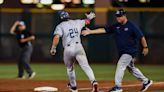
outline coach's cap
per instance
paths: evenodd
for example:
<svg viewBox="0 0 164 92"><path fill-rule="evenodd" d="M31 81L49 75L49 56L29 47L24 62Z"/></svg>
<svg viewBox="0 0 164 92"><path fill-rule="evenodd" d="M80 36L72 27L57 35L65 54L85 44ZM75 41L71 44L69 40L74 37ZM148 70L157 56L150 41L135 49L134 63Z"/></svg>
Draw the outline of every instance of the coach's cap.
<svg viewBox="0 0 164 92"><path fill-rule="evenodd" d="M126 11L122 9L120 9L116 11L115 14L116 17L120 17L126 14Z"/></svg>
<svg viewBox="0 0 164 92"><path fill-rule="evenodd" d="M24 21L20 21L19 25L21 25L25 26L25 25Z"/></svg>

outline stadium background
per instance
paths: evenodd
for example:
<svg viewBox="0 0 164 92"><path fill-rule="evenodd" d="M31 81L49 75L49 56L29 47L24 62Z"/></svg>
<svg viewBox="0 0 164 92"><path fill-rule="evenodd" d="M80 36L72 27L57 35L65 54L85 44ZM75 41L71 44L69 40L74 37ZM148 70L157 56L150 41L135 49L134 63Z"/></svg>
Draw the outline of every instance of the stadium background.
<svg viewBox="0 0 164 92"><path fill-rule="evenodd" d="M0 15L0 56L1 62L6 61L16 60L19 54L18 51L19 48L13 36L12 37L9 33L10 28L14 22L14 21L22 19L27 23L28 29L32 31L36 36L36 41L33 42L34 46L34 51L32 57L32 59L34 62L42 60L46 60L50 61L54 60L58 61L62 61L62 48L61 41L58 47L58 52L56 56L52 57L49 53L50 46L51 44L52 36L55 26L59 23L59 19L56 10L51 10L50 5L46 5L38 8L36 4L23 4L18 0L6 0L1 4ZM109 25L115 22L115 18L113 12L120 7L124 7L127 12L128 18L138 24L146 36L150 50L149 56L143 58L139 55L141 63L150 63L159 64L164 63L164 58L162 57L164 53L164 46L163 42L164 38L163 25L164 20L163 15L164 17L164 12L163 3L161 4L160 0L145 0L145 3L141 3L137 0L125 2L128 0L119 0L123 2L115 0L103 0L103 2L100 0L96 0L94 4L88 5L86 6L81 3L79 4L75 4L71 3L67 4L65 10L69 12L72 18L83 18L85 12L93 11L96 12L97 17L96 18L89 27L92 28L96 26L102 26ZM117 56L115 42L112 36L106 35L102 35L98 36L94 35L92 36L82 37L82 41L89 59L89 62L112 62L116 60ZM59 0L54 0L53 4L60 3ZM156 4L148 4L152 2ZM93 1L95 0L90 0Z"/></svg>
<svg viewBox="0 0 164 92"><path fill-rule="evenodd" d="M64 92L65 85L62 85L67 83L67 79L65 67L63 63L63 50L62 46L61 41L57 49L57 53L55 56L51 56L49 52L51 45L53 34L54 28L60 21L56 10L51 9L51 4L45 5L41 4L41 1L52 1L50 0L0 0L0 85L0 92L32 92L33 88L39 86L44 86L46 85L59 87L60 92ZM163 92L164 85L163 81L164 79L163 75L164 73L163 69L164 59L163 57L164 53L164 30L163 26L164 18L164 4L163 0L60 0L53 0L52 4L62 4L61 1L65 2L65 6L64 10L69 12L72 18L83 18L85 13L93 10L96 14L96 18L90 23L92 24L88 26L89 28L100 27L114 23L115 21L114 11L122 7L127 11L128 18L133 21L140 26L147 39L150 52L149 52L148 56L144 57L140 54L139 57L137 66L142 70L144 74L154 81L154 85L150 88L150 92ZM84 37L82 35L82 42L84 46L88 58L96 77L100 84L100 88L107 90L114 85L114 77L117 59L117 51L114 40L113 36L103 34L101 35L95 35ZM16 64L18 59L19 54L19 48L17 43L15 37L9 34L9 31L12 25L16 20L24 20L29 29L36 35L36 40L33 42L34 46L34 51L33 51L31 64L37 74L34 80L14 80L17 75L17 68ZM129 90L136 90L136 92L140 89L141 86L137 80L131 75L126 71L124 78L124 88L125 92L129 92ZM78 65L75 65L76 72L79 88L84 88L89 87L88 79ZM23 4L24 1L28 1L28 4ZM84 1L92 1L88 3ZM130 85L131 87L126 86Z"/></svg>
<svg viewBox="0 0 164 92"><path fill-rule="evenodd" d="M51 44L52 36L55 26L59 23L59 19L56 10L52 10L49 6L43 6L43 8L37 8L35 4L23 4L18 0L14 0L12 1L8 0L4 0L4 3L2 3L0 11L0 36L1 34L0 41L0 59L11 60L15 60L19 54L17 50L19 49L15 40L9 33L10 28L14 22L14 21L22 19L25 21L28 27L36 36L36 41L32 43L34 43L34 51L32 56L32 60L36 61L43 60L51 60L62 61L62 47L60 42L57 55L53 58L49 53L50 46ZM116 0L112 2L109 0L105 0L102 3L101 0L96 0L94 4L86 6L79 4L73 6L71 2L66 6L65 10L69 12L72 18L84 18L84 12L95 11L97 16L96 18L89 27L91 28L95 26L102 26L109 25L115 22L113 11L123 6L128 13L129 19L137 23L140 27L146 36L150 50L149 54L145 59L144 61L141 55L140 58L141 63L164 63L164 58L162 57L164 53L164 46L163 42L164 38L163 25L164 20L163 16L164 9L162 5L161 7L157 4L158 7L152 6L147 3L149 2L142 3L136 3L136 5L133 5L133 2L137 2L137 0L132 2L123 2L125 1L120 2ZM86 51L88 57L90 62L94 61L95 62L111 62L116 59L117 55L114 40L112 36L106 35L102 35L100 36L94 36L82 37L82 41ZM137 4L141 7L136 7ZM54 3L58 3L55 0Z"/></svg>

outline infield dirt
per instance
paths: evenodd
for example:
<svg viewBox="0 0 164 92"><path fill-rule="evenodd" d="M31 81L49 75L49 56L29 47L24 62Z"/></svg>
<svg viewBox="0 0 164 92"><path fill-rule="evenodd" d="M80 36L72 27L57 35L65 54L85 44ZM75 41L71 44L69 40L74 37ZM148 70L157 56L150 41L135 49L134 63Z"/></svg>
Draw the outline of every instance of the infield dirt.
<svg viewBox="0 0 164 92"><path fill-rule="evenodd" d="M33 90L35 87L46 86L56 87L60 90L57 92L69 92L68 87L67 89L67 85L68 81L64 80L29 80L7 79L1 79L0 82L0 92L34 92ZM142 86L142 84L138 81L123 81L123 88L124 92L139 92ZM79 92L91 92L91 89L92 87L89 81L85 80L79 80L77 81ZM99 86L100 92L106 92L114 85L114 81L97 81L99 82ZM147 92L164 92L164 91L160 91L160 90L164 90L164 82L154 82L150 87Z"/></svg>

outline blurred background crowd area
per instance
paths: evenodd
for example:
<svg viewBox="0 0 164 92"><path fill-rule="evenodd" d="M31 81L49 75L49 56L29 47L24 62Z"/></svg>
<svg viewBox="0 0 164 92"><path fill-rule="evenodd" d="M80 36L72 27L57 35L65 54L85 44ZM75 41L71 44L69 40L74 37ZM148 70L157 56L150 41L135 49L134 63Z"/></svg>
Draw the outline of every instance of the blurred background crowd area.
<svg viewBox="0 0 164 92"><path fill-rule="evenodd" d="M96 13L96 17L91 23L88 27L92 29L93 28L98 26L102 27L104 26L113 24L115 21L114 11L120 8L124 8L127 12L128 18L136 23L141 29L145 35L148 42L148 46L150 51L149 55L143 58L143 56L139 54L139 63L164 64L164 57L163 59L164 51L164 29L163 25L164 21L164 0L0 0L0 62L6 62L15 60L16 61L19 55L19 47L14 36L10 35L9 31L11 27L16 20L22 20L26 23L28 30L30 30L36 35L36 40L33 42L34 46L34 50L32 56L32 60L36 62L39 61L63 61L63 50L61 40L57 49L57 53L55 56L51 56L49 52L51 45L53 36L53 32L56 26L60 21L57 11L62 10L68 11L73 19L78 18L85 18L85 13L88 12L93 11ZM88 57L89 62L110 63L117 61L117 57L118 57L116 48L115 41L112 35L101 34L103 35L95 35L84 37L82 35L82 42Z"/></svg>

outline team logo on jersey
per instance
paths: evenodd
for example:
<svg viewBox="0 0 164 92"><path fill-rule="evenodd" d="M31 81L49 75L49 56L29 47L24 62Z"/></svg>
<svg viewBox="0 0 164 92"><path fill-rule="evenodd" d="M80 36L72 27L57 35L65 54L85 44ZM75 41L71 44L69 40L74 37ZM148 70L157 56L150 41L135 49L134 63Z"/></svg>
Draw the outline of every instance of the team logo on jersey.
<svg viewBox="0 0 164 92"><path fill-rule="evenodd" d="M117 33L120 33L120 27L118 25L115 30Z"/></svg>
<svg viewBox="0 0 164 92"><path fill-rule="evenodd" d="M129 29L128 28L124 28L124 31L128 31Z"/></svg>
<svg viewBox="0 0 164 92"><path fill-rule="evenodd" d="M21 34L21 38L24 38L25 37L24 34Z"/></svg>
<svg viewBox="0 0 164 92"><path fill-rule="evenodd" d="M116 26L116 29L120 29L119 25L117 28Z"/></svg>

